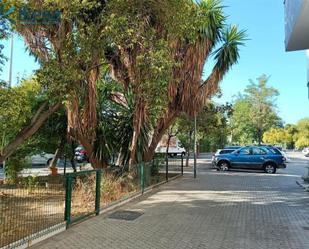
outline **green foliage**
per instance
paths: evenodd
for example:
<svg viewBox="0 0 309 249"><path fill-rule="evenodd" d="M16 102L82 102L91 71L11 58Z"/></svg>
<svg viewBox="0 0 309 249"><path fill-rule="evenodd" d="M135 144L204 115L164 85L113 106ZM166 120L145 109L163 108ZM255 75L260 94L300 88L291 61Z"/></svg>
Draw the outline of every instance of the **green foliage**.
<svg viewBox="0 0 309 249"><path fill-rule="evenodd" d="M22 185L27 188L28 191L30 192L34 190L35 188L39 186L39 180L38 176L29 176L24 178L23 177Z"/></svg>
<svg viewBox="0 0 309 249"><path fill-rule="evenodd" d="M30 166L30 165L26 158L24 153L20 151L18 151L18 152L11 156L6 162L6 168L5 166L7 176L11 182L12 181L13 183L17 183L18 177L20 172L24 169Z"/></svg>
<svg viewBox="0 0 309 249"><path fill-rule="evenodd" d="M239 32L236 26L233 26L229 28L231 29L226 29L222 34L222 41L224 42L223 46L216 50L215 53L215 60L217 61L216 66L219 70L225 71L227 70L238 61L239 55L239 51L238 47L242 45L244 45L245 35L245 31L241 31Z"/></svg>
<svg viewBox="0 0 309 249"><path fill-rule="evenodd" d="M267 83L269 79L266 75L263 75L257 79L259 83L255 83L251 79L250 83L245 90L245 94L239 94L233 106L233 114L230 121L231 125L232 142L243 145L254 143L261 143L262 139L263 133L273 127L280 127L282 122L277 113L275 102L276 102L276 98L279 94L277 90L272 87L268 87Z"/></svg>
<svg viewBox="0 0 309 249"><path fill-rule="evenodd" d="M296 140L296 136L298 132L297 127L294 125L287 125L283 128L272 128L264 133L263 136L263 141L268 144L275 145L280 145L290 149L294 148L294 145Z"/></svg>
<svg viewBox="0 0 309 249"><path fill-rule="evenodd" d="M7 59L3 53L4 45L3 46L2 41L8 38L9 27L7 21L3 19L0 18L0 72L2 72L2 67L7 60Z"/></svg>
<svg viewBox="0 0 309 249"><path fill-rule="evenodd" d="M121 164L127 164L134 127L134 116L138 111L137 105L141 102L145 110L137 149L140 155L147 148L149 137L160 119L170 106L169 102L174 90L179 99L185 99L185 94L178 96L185 89L192 91L184 83L182 88L171 90L174 84L187 80L185 76L176 70L184 64L183 59L198 56L202 59L199 63L203 66L203 60L214 52L217 70L227 71L237 60L239 56L237 47L241 44L245 34L233 26L224 32L226 18L223 13L223 7L219 0L203 0L199 1L183 0L145 0L83 1L75 0L69 1L16 1L4 0L7 5L13 4L17 11L23 7L34 9L61 9L61 25L22 25L16 16L11 16L16 20L15 30L27 41L30 53L36 57L40 64L34 82L9 89L1 86L0 105L0 125L1 147L5 146L32 117L39 103L47 99L51 102L75 103L77 111L72 114L78 121L75 133L82 133L86 137L92 132L89 144L94 145L96 157L106 163L113 161L118 153L122 155ZM62 109L51 117L35 136L28 141L24 148L43 149L47 152L53 152L66 131L66 114ZM199 140L206 139L209 147L225 143L227 131L225 115L207 110L198 117L199 129ZM119 66L115 72L101 73L99 79L90 77L94 67L104 71L107 62ZM127 104L123 105L112 101L112 95L116 92L122 94ZM185 75L194 75L195 81L199 83L201 72L196 73L189 65ZM98 124L86 124L95 115L91 112L98 112ZM190 121L186 120L181 126L185 135L190 128ZM203 55L202 42L207 41L207 55ZM118 77L119 82L113 81L108 77L118 74L123 77ZM221 78L225 72L219 72L216 78ZM190 142L183 140L183 144L190 147ZM213 51L222 42L223 46L217 50ZM83 140L77 134L75 140ZM201 56L191 52L196 50ZM96 86L97 94L92 91Z"/></svg>
<svg viewBox="0 0 309 249"><path fill-rule="evenodd" d="M296 126L298 131L296 135L295 136L295 141L296 139L295 145L298 149L299 148L309 147L309 118L307 118L299 121Z"/></svg>
<svg viewBox="0 0 309 249"><path fill-rule="evenodd" d="M111 79L107 78L99 83L97 88L98 96L98 102L97 109L98 115L97 138L95 142L95 153L99 159L107 163L118 163L121 165L126 165L129 159L130 153L129 149L133 134L134 96L133 92L129 90L125 92L122 87L116 84ZM149 128L146 124L142 126L141 133L138 142L138 152L144 151L148 145ZM123 99L124 103L118 103L112 100L116 94L118 96ZM120 152L120 161L116 162L116 157Z"/></svg>
<svg viewBox="0 0 309 249"><path fill-rule="evenodd" d="M42 100L41 87L33 77L32 79L24 80L20 85L9 88L4 86L0 87L0 150L12 139L14 138L24 125L28 123L32 116L37 106Z"/></svg>
<svg viewBox="0 0 309 249"><path fill-rule="evenodd" d="M156 154L154 160L153 164L151 166L151 176L155 176L159 175L160 168L161 170L165 164L165 160L166 160L165 154Z"/></svg>
<svg viewBox="0 0 309 249"><path fill-rule="evenodd" d="M219 148L221 148L227 143L228 135L228 118L231 114L231 105L229 104L219 106L211 102L209 102L205 107L202 112L199 113L197 117L197 139L200 146L200 151L214 151ZM178 119L177 124L179 132L177 136L182 144L186 150L193 150L193 146L194 122L193 118L183 115Z"/></svg>
<svg viewBox="0 0 309 249"><path fill-rule="evenodd" d="M66 114L63 108L51 115L38 131L38 132L29 139L27 143L32 149L32 153L38 153L43 152L50 153L54 153L59 146L61 140L66 140L67 134L67 119ZM65 151L70 151L67 147Z"/></svg>

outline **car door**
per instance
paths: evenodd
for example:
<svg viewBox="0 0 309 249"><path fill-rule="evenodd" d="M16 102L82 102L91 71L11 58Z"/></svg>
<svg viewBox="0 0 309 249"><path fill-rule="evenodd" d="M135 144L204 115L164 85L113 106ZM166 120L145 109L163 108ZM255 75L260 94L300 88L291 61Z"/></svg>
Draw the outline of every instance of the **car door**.
<svg viewBox="0 0 309 249"><path fill-rule="evenodd" d="M236 155L233 157L233 161L231 162L232 166L232 167L237 168L247 168L250 160L251 153L251 149L250 147L247 147L243 148L232 154Z"/></svg>
<svg viewBox="0 0 309 249"><path fill-rule="evenodd" d="M256 169L260 169L262 168L265 161L267 155L267 151L262 148L257 147L253 147L252 150L252 158L251 163L252 161L251 167Z"/></svg>

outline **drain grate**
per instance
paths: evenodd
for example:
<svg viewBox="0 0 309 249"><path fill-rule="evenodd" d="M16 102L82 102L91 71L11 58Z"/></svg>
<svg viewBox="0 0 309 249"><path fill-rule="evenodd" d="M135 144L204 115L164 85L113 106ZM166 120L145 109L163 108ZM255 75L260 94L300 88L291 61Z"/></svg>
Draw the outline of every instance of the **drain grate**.
<svg viewBox="0 0 309 249"><path fill-rule="evenodd" d="M108 216L108 218L121 220L132 221L140 217L140 216L144 214L139 212L133 211L128 211L125 210L121 211L117 211Z"/></svg>
<svg viewBox="0 0 309 249"><path fill-rule="evenodd" d="M309 225L308 227L306 226L304 227L303 228L303 229L309 231Z"/></svg>

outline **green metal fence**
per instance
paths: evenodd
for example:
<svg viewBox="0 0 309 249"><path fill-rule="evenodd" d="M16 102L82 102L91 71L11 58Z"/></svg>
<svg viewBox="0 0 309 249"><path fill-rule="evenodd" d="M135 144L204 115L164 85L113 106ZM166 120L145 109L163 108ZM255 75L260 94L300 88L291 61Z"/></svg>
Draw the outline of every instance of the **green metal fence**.
<svg viewBox="0 0 309 249"><path fill-rule="evenodd" d="M64 192L63 177L58 177L52 180L46 177L40 180L31 177L27 177L21 182L17 184L0 184L0 247L11 248L17 247L25 243L29 240L33 240L38 236L37 233L43 230L51 228L56 229L56 225L63 222Z"/></svg>
<svg viewBox="0 0 309 249"><path fill-rule="evenodd" d="M183 173L183 158L169 158L159 157L148 163L140 163L130 168L130 171L97 170L82 171L75 173L70 173L56 177L51 176L22 178L20 183L16 184L0 184L0 249L4 248L7 249L25 245L40 236L42 231L53 231L53 229L59 229L58 225L65 223L67 228L79 221L93 215L98 215L101 209L138 193L143 193L147 188L163 182L167 181L172 177Z"/></svg>
<svg viewBox="0 0 309 249"><path fill-rule="evenodd" d="M64 217L67 223L67 227L73 223L95 214L99 214L100 208L100 196L101 174L101 170L89 170L87 171L81 171L79 172L66 174L65 206Z"/></svg>

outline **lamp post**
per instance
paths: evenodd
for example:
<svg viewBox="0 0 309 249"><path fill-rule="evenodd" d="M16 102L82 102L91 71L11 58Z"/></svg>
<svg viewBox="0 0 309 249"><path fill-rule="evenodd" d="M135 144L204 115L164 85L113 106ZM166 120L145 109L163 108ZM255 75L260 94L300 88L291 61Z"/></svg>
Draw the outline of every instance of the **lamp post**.
<svg viewBox="0 0 309 249"><path fill-rule="evenodd" d="M197 131L197 118L195 113L194 118L194 178L196 178L196 174L197 162L197 133L196 135Z"/></svg>
<svg viewBox="0 0 309 249"><path fill-rule="evenodd" d="M10 60L9 75L9 79L8 84L9 82L9 87L13 86L12 85L12 75L13 59L13 51L14 39L14 35L12 32L11 37L11 45L10 56Z"/></svg>
<svg viewBox="0 0 309 249"><path fill-rule="evenodd" d="M8 87L11 88L12 82L12 74L13 58L13 51L14 39L14 35L12 31L11 36L11 42L10 57L10 61L9 74ZM6 177L6 162L4 159L3 164L3 174L4 174L3 178L5 181ZM4 138L2 139L5 139L5 135L4 133Z"/></svg>

